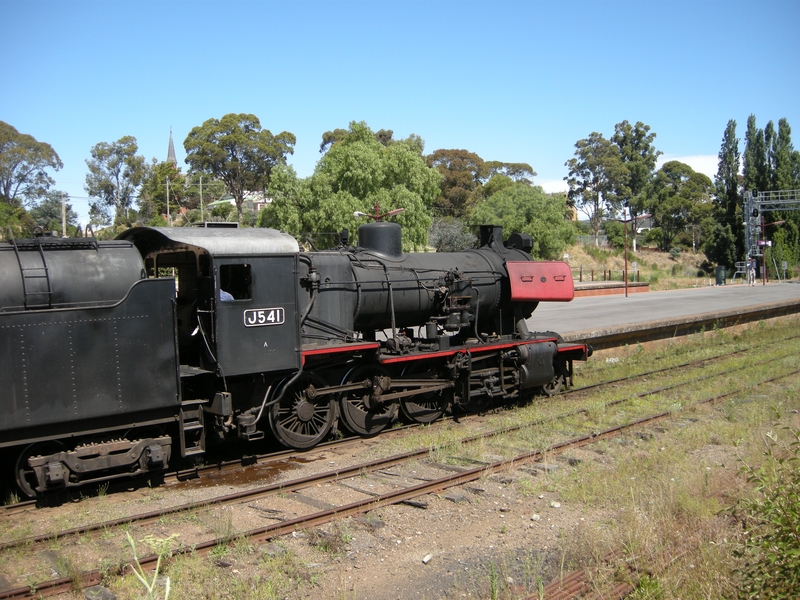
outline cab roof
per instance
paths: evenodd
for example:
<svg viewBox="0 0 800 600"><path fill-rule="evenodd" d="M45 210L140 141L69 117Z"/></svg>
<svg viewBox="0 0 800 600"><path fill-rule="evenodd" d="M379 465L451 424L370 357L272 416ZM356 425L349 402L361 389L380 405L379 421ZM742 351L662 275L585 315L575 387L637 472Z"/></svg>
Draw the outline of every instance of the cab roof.
<svg viewBox="0 0 800 600"><path fill-rule="evenodd" d="M137 227L128 230L119 235L116 239L131 241L143 256L162 251L178 250L190 246L202 248L212 256L246 256L280 254L291 254L299 252L299 246L295 238L288 234L273 229L263 228L188 228Z"/></svg>

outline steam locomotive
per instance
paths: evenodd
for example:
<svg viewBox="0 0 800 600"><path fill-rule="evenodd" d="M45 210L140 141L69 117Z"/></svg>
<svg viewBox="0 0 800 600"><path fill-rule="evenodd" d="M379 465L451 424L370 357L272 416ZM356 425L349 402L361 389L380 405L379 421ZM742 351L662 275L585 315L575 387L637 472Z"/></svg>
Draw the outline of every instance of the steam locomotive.
<svg viewBox="0 0 800 600"><path fill-rule="evenodd" d="M0 449L11 456L17 484L28 496L166 469L174 454L200 462L209 446L233 441L252 442L270 436L288 448L309 449L323 440L340 424L355 434L372 437L402 416L411 422L430 423L449 410L480 410L501 399L526 397L539 390L551 394L571 383L573 360L586 360L592 349L584 344L564 343L555 332L529 333L526 322L540 301L570 301L574 295L571 274L566 263L531 261L531 237L514 233L504 244L501 227L482 226L480 249L451 253L402 253L400 225L380 220L360 226L355 247L343 233L339 246L329 251L302 252L293 236L271 229L136 227L112 241L42 236L0 243Z"/></svg>

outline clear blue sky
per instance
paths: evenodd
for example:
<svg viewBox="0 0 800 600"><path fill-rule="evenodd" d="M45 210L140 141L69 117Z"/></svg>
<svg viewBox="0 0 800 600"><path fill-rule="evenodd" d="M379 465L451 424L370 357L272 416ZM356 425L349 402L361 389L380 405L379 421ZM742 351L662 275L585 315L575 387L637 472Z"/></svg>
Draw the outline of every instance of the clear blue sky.
<svg viewBox="0 0 800 600"><path fill-rule="evenodd" d="M313 173L323 132L364 120L373 129L392 129L399 138L414 133L425 139L427 153L440 148L465 148L489 160L530 163L538 174L534 181L548 190L564 189L565 162L574 155L574 143L595 131L611 136L615 123L643 121L657 134L655 145L669 159L681 159L712 177L727 120L736 119L738 137L743 137L748 115L755 114L760 127L785 116L794 128L795 148L800 147L800 0L592 1L320 1L82 1L0 0L0 67L5 85L0 97L0 119L54 147L65 167L54 175L57 189L68 192L75 209L85 218L88 207L84 183L91 146L135 135L142 156L165 160L171 126L179 164L186 170L183 140L193 127L231 112L256 114L265 129L295 133L298 142L289 161L301 177Z"/></svg>

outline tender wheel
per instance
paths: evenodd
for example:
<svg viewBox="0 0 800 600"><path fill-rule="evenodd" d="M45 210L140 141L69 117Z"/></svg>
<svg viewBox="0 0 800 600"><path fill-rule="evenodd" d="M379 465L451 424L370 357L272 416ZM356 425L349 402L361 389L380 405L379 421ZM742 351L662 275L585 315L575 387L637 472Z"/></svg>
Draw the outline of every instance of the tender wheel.
<svg viewBox="0 0 800 600"><path fill-rule="evenodd" d="M315 399L314 390L326 387L326 382L316 374L304 373L286 389L280 402L272 405L269 415L270 426L275 437L285 446L297 449L308 449L318 444L327 436L336 418L336 407L327 394ZM277 388L275 398L284 389L286 382L282 382Z"/></svg>
<svg viewBox="0 0 800 600"><path fill-rule="evenodd" d="M28 459L37 456L44 456L60 452L66 449L63 443L56 441L34 443L25 448L18 458L15 467L15 474L17 483L22 492L31 498L36 497L37 493L35 488L38 484L37 478L33 468L29 466Z"/></svg>
<svg viewBox="0 0 800 600"><path fill-rule="evenodd" d="M379 366L365 365L352 370L345 376L342 385L358 382L365 382L365 388L344 393L340 396L339 405L339 410L342 421L350 431L363 436L369 436L376 435L385 428L395 419L397 411L397 402L383 403L373 401L382 380L389 377L388 372Z"/></svg>
<svg viewBox="0 0 800 600"><path fill-rule="evenodd" d="M441 417L445 410L448 402L448 394L452 394L452 388L424 393L411 397L401 399L400 403L401 411L408 419L418 423L430 423ZM428 364L413 363L403 371L403 376L412 379L440 379L440 372L436 367Z"/></svg>

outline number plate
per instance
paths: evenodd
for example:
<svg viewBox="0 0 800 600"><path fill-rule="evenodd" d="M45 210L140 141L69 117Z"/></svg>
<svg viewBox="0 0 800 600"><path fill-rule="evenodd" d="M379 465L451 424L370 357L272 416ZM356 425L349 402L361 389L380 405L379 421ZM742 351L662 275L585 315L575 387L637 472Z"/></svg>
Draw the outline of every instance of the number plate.
<svg viewBox="0 0 800 600"><path fill-rule="evenodd" d="M244 325L247 327L255 327L284 324L285 314L284 308L279 307L277 308L251 309L245 310L243 314L244 318Z"/></svg>

